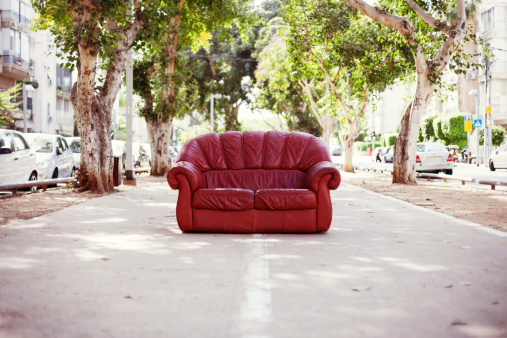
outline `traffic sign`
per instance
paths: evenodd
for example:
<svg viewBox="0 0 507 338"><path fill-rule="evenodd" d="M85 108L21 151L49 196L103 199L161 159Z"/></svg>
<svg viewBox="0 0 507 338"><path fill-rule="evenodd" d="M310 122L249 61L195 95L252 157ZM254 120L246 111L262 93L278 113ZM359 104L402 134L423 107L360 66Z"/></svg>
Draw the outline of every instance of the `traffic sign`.
<svg viewBox="0 0 507 338"><path fill-rule="evenodd" d="M475 119L474 122L473 126L475 127L473 128L482 128L482 119Z"/></svg>
<svg viewBox="0 0 507 338"><path fill-rule="evenodd" d="M491 105L488 105L486 108L485 112L486 114L490 114L491 112L491 108L492 110Z"/></svg>
<svg viewBox="0 0 507 338"><path fill-rule="evenodd" d="M472 120L472 115L464 115L464 121L472 121L473 119Z"/></svg>
<svg viewBox="0 0 507 338"><path fill-rule="evenodd" d="M465 132L469 132L470 130L470 133L473 129L473 123L470 119L470 121L464 121L464 130Z"/></svg>

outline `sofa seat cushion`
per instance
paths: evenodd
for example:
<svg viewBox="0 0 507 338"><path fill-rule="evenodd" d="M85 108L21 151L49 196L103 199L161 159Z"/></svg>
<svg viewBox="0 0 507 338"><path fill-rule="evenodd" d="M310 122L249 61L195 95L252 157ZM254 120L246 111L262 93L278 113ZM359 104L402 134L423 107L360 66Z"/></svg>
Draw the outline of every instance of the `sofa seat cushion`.
<svg viewBox="0 0 507 338"><path fill-rule="evenodd" d="M192 203L193 208L199 209L220 210L228 211L249 210L254 208L254 193L252 190L242 189L220 188L215 189L199 189L193 194Z"/></svg>
<svg viewBox="0 0 507 338"><path fill-rule="evenodd" d="M317 208L317 201L316 194L312 191L308 189L260 189L255 194L255 209L264 210L300 210L313 209Z"/></svg>

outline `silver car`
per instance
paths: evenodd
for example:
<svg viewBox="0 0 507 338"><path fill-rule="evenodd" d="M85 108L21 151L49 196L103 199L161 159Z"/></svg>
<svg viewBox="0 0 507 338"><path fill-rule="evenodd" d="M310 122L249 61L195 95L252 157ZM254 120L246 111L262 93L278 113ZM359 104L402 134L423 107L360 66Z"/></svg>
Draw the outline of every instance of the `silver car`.
<svg viewBox="0 0 507 338"><path fill-rule="evenodd" d="M452 154L450 154L447 148L443 144L436 142L426 142L422 143L417 143L416 167L416 171L421 172L444 172L445 174L452 175L454 163Z"/></svg>
<svg viewBox="0 0 507 338"><path fill-rule="evenodd" d="M20 182L37 180L38 176L35 151L29 145L22 133L12 130L0 129L0 184L6 184Z"/></svg>
<svg viewBox="0 0 507 338"><path fill-rule="evenodd" d="M72 151L71 151L65 138L60 135L53 134L31 133L26 135L27 139L31 142L31 145L37 153L37 169L40 179L47 179L56 178L71 177L75 170Z"/></svg>
<svg viewBox="0 0 507 338"><path fill-rule="evenodd" d="M493 152L489 159L489 167L491 171L495 171L498 167L499 168L507 169L507 144L502 146Z"/></svg>

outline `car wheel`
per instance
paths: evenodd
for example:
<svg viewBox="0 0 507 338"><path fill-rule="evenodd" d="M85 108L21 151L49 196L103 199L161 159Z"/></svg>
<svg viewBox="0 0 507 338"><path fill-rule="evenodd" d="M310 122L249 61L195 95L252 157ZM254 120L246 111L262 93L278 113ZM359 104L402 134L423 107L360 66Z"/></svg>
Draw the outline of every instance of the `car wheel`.
<svg viewBox="0 0 507 338"><path fill-rule="evenodd" d="M37 174L34 172L32 172L29 178L29 181L36 181L37 179ZM29 191L33 192L37 191L38 186L33 186L29 188Z"/></svg>
<svg viewBox="0 0 507 338"><path fill-rule="evenodd" d="M494 166L494 164L492 160L491 160L489 164L490 171L495 171L496 169Z"/></svg>
<svg viewBox="0 0 507 338"><path fill-rule="evenodd" d="M453 169L447 169L446 171L445 169L445 174L449 175L453 175Z"/></svg>
<svg viewBox="0 0 507 338"><path fill-rule="evenodd" d="M52 179L54 179L58 178L58 168L55 168L52 175ZM57 184L53 184L55 185L48 185L48 188L56 188L57 186Z"/></svg>
<svg viewBox="0 0 507 338"><path fill-rule="evenodd" d="M73 167L69 177L75 177L77 173L77 171L76 167Z"/></svg>

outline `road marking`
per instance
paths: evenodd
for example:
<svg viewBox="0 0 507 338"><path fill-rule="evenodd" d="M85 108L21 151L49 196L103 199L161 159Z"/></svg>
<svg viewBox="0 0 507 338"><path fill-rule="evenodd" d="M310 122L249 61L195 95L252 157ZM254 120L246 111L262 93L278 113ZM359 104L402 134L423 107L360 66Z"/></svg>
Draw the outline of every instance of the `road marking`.
<svg viewBox="0 0 507 338"><path fill-rule="evenodd" d="M265 323L272 321L272 301L271 286L269 281L270 275L268 252L267 242L262 238L266 235L258 234L253 234L254 240L247 272L245 278L245 299L242 306L241 313L241 329L242 337L246 338L250 337L263 338L268 338L272 336L265 332Z"/></svg>

